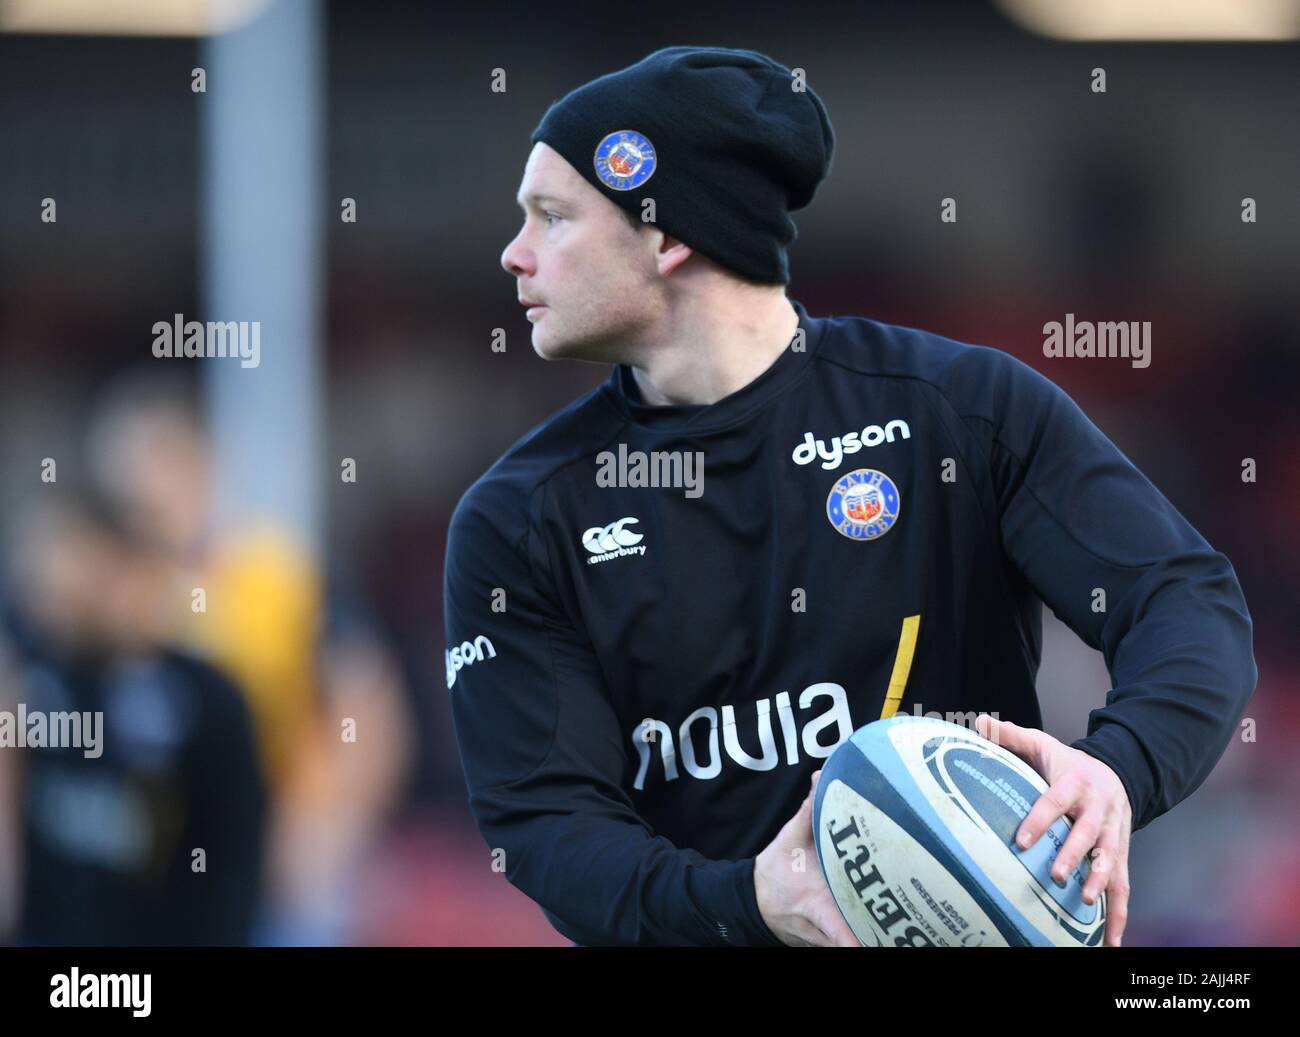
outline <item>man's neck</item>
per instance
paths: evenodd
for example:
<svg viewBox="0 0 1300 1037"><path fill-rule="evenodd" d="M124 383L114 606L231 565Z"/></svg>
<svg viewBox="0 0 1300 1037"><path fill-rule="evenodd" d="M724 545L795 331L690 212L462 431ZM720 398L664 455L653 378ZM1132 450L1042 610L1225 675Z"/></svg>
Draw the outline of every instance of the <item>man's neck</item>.
<svg viewBox="0 0 1300 1037"><path fill-rule="evenodd" d="M784 293L760 300L740 296L730 306L698 306L679 314L668 339L648 352L643 363L632 365L632 372L644 403L651 405L708 405L729 396L765 373L789 345L798 328L798 315Z"/></svg>

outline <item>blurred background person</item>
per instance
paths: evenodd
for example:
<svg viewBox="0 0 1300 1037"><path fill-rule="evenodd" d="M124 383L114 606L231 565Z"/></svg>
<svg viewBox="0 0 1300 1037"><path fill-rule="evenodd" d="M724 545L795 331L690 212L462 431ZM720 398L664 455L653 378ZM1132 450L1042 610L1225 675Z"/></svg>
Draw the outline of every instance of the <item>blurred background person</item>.
<svg viewBox="0 0 1300 1037"><path fill-rule="evenodd" d="M223 525L214 521L212 448L194 391L185 377L143 368L116 377L93 407L86 438L90 477L134 535L155 547L167 565L173 600L188 605L170 610L169 634L232 676L245 695L254 722L260 759L271 793L268 896L256 935L259 943L339 943L349 938L354 870L373 848L403 787L413 749L403 714L406 707L403 678L380 634L356 601L336 584L329 591L308 550L284 524L262 515Z"/></svg>
<svg viewBox="0 0 1300 1037"><path fill-rule="evenodd" d="M89 496L60 496L31 508L21 521L9 552L14 592L8 619L10 651L4 708L49 716L56 713L102 714L97 745L83 724L83 745L9 747L2 791L5 815L18 821L5 870L19 876L16 942L29 945L243 944L249 941L262 890L266 796L247 706L233 684L212 667L175 648L167 632L168 573L157 554L114 522L108 509Z"/></svg>

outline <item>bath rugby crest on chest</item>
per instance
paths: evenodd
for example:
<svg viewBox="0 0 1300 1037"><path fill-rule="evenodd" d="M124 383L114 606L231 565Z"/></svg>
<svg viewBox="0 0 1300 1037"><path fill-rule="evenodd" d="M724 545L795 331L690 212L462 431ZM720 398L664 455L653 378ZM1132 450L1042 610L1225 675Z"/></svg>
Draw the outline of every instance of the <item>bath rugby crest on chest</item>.
<svg viewBox="0 0 1300 1037"><path fill-rule="evenodd" d="M897 488L891 479L881 471L863 468L846 473L835 481L827 498L827 516L833 527L844 536L856 540L868 540L877 538L889 531L897 520L901 504Z"/></svg>
<svg viewBox="0 0 1300 1037"><path fill-rule="evenodd" d="M649 139L635 130L619 130L606 135L597 146L594 157L594 165L599 179L607 186L615 190L624 191L639 187L651 177L657 166L657 154Z"/></svg>

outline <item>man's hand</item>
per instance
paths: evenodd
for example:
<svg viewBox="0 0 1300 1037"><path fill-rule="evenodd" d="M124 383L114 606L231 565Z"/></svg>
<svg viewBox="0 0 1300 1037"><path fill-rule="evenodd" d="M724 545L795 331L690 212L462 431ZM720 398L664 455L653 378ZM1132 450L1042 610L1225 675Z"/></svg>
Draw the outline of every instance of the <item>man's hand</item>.
<svg viewBox="0 0 1300 1037"><path fill-rule="evenodd" d="M1090 850L1091 869L1083 891L1084 902L1093 904L1104 890L1108 895L1106 931L1106 946L1120 947L1128 913L1129 883L1127 864L1132 818L1131 804L1120 778L1109 766L1091 755L1064 744L1041 730L1023 727L982 714L976 718L976 732L1023 758L1048 782L1049 788L1039 797L1018 830L1017 845L1026 850L1062 815L1071 819L1072 829L1053 865L1052 877L1063 882Z"/></svg>
<svg viewBox="0 0 1300 1037"><path fill-rule="evenodd" d="M834 946L859 947L860 943L845 922L821 872L812 831L813 796L820 774L819 770L812 775L810 790L798 811L784 826L772 842L755 858L754 881L760 913L771 931L784 943L791 946ZM796 862L803 866L796 871Z"/></svg>

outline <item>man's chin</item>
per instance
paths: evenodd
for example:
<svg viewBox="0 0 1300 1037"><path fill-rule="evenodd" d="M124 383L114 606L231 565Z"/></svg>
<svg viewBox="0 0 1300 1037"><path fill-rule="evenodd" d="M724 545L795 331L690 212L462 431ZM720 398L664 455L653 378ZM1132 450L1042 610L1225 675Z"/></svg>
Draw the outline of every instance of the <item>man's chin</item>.
<svg viewBox="0 0 1300 1037"><path fill-rule="evenodd" d="M534 327L531 338L534 350L539 357L546 360L552 360L564 357L563 344L557 344L553 337Z"/></svg>
<svg viewBox="0 0 1300 1037"><path fill-rule="evenodd" d="M590 347L586 343L574 341L562 335L557 335L550 329L545 329L534 326L532 334L532 344L537 355L546 360L566 359L571 360L593 360Z"/></svg>

